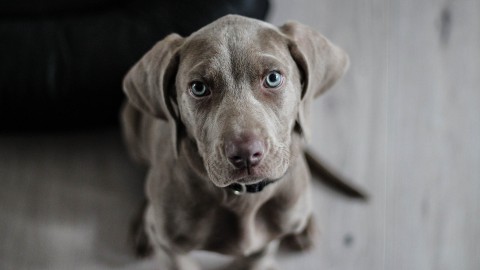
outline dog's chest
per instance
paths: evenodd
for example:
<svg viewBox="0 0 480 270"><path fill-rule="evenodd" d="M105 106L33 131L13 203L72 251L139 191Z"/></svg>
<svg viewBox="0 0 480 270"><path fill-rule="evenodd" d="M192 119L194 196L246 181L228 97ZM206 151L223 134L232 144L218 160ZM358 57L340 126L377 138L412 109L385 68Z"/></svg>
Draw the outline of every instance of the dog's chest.
<svg viewBox="0 0 480 270"><path fill-rule="evenodd" d="M277 183L268 186L260 193L249 193L239 196L229 193L210 192L201 185L196 186L190 185L191 190L180 195L174 191L179 190L176 186L171 192L162 192L162 196L153 196L152 205L157 209L156 214L160 218L158 224L164 224L158 227L160 238L164 238L174 249L184 252L195 250L203 250L212 251L228 255L248 255L259 251L271 242L286 235L299 233L304 229L311 214L311 198L309 190L308 179L300 174L293 174L297 177L286 177ZM154 203L156 198L159 203ZM295 172L292 168L291 172Z"/></svg>
<svg viewBox="0 0 480 270"><path fill-rule="evenodd" d="M306 221L308 214L307 212L300 212L295 208L296 204L287 204L279 198L272 198L258 205L234 207L222 206L216 207L211 213L212 225L208 231L202 249L233 255L247 255L257 252L266 246L269 242L286 234L297 232L303 227ZM242 196L256 196L247 194Z"/></svg>

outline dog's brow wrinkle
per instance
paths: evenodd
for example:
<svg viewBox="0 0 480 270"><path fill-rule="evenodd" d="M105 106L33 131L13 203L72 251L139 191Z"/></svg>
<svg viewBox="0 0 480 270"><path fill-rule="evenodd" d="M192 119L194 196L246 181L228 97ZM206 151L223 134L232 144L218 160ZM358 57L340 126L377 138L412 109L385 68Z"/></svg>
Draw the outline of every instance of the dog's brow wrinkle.
<svg viewBox="0 0 480 270"><path fill-rule="evenodd" d="M271 54L265 53L258 53L258 55L262 57L271 58L277 61L279 61L279 59L275 56Z"/></svg>
<svg viewBox="0 0 480 270"><path fill-rule="evenodd" d="M202 65L205 65L205 61L200 61L200 62L196 64L192 67L191 66L191 71L194 71L203 69Z"/></svg>

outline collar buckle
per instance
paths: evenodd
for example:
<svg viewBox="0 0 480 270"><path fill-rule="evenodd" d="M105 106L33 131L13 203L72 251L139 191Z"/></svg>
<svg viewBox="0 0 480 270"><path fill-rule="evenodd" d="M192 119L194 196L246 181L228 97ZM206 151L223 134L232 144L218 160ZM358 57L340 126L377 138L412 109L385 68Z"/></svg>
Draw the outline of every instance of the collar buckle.
<svg viewBox="0 0 480 270"><path fill-rule="evenodd" d="M240 196L246 193L247 192L247 188L245 184L235 183L230 186L231 189L235 195Z"/></svg>

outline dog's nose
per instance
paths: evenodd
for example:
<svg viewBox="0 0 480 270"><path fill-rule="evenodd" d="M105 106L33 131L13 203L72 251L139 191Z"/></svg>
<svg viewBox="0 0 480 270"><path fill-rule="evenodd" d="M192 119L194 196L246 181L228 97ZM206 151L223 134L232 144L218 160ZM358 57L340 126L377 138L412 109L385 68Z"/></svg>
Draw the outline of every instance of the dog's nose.
<svg viewBox="0 0 480 270"><path fill-rule="evenodd" d="M241 139L227 140L225 143L225 154L231 164L235 166L236 168L241 169L247 168L248 169L257 165L261 162L264 156L265 149L265 145L261 140L254 136L245 136Z"/></svg>

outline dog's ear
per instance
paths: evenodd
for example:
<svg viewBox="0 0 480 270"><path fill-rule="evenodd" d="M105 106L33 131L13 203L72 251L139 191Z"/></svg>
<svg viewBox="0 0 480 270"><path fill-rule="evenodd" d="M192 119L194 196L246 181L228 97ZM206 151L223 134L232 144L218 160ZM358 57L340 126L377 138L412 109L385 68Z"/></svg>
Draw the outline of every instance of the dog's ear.
<svg viewBox="0 0 480 270"><path fill-rule="evenodd" d="M291 21L280 27L280 31L287 36L289 49L294 60L299 68L302 75L302 83L301 104L299 110L299 114L297 117L297 124L301 132L305 137L309 137L308 123L310 106L311 101L331 87L345 72L348 68L349 64L349 59L347 54L341 49L333 44L322 35L313 29L300 23Z"/></svg>
<svg viewBox="0 0 480 270"><path fill-rule="evenodd" d="M130 102L138 109L157 118L163 119L169 123L172 136L175 157L177 155L178 147L178 135L181 124L176 104L175 79L178 67L178 57L177 53L179 48L183 42L183 38L176 34L171 34L159 42L138 61L130 70L126 75L123 81L123 89Z"/></svg>

